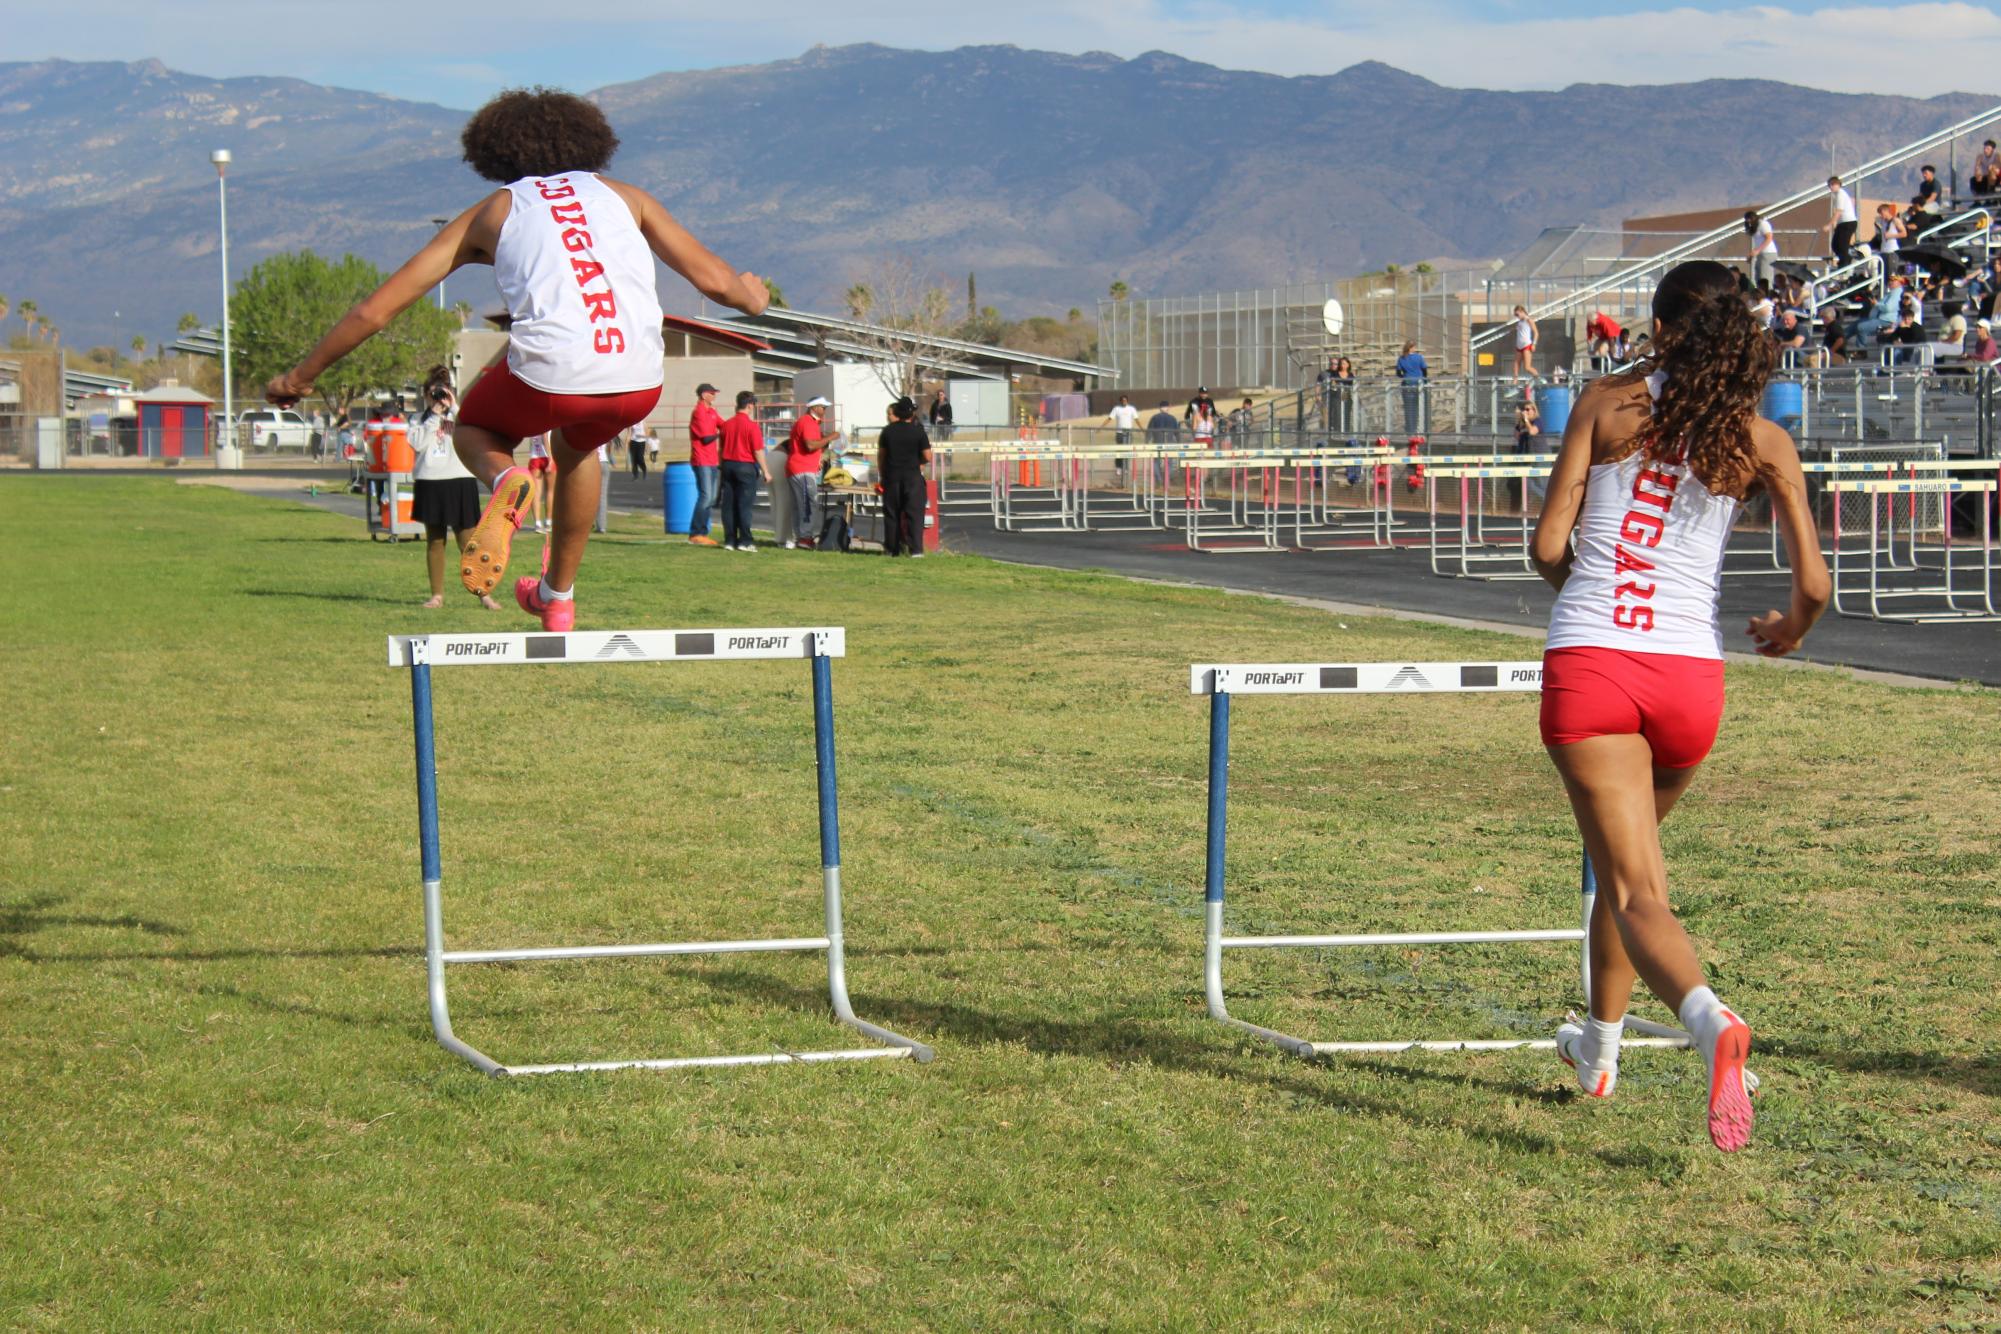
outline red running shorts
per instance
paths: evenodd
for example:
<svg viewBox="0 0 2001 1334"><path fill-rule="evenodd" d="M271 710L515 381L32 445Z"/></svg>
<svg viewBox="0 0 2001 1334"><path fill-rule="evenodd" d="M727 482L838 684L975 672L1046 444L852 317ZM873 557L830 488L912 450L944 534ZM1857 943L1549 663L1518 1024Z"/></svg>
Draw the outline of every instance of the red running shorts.
<svg viewBox="0 0 2001 1334"><path fill-rule="evenodd" d="M512 375L504 360L488 367L465 397L458 413L458 422L485 429L512 441L559 430L566 445L576 452L587 452L646 418L658 401L662 387L611 394L555 394L529 386Z"/></svg>
<svg viewBox="0 0 2001 1334"><path fill-rule="evenodd" d="M1656 766L1676 769L1693 767L1707 756L1717 736L1724 702L1723 662L1680 655L1641 653L1598 647L1549 649L1545 654L1539 730L1546 746L1560 746L1603 735L1640 735L1651 745Z"/></svg>

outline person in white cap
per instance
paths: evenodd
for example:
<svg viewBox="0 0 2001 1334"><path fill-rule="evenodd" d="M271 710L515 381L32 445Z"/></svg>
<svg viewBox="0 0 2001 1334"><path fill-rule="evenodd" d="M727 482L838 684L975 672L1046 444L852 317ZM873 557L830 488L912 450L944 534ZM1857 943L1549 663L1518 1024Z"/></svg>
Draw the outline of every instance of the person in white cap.
<svg viewBox="0 0 2001 1334"><path fill-rule="evenodd" d="M1993 363L2001 359L2001 345L1998 345L1992 334L1990 320L1982 319L1975 323L1972 342L1966 354L1969 359L1986 363Z"/></svg>
<svg viewBox="0 0 2001 1334"><path fill-rule="evenodd" d="M815 508L825 446L840 438L840 433L824 434L824 420L831 403L825 396L816 396L806 404L806 411L794 422L784 446L786 457L786 480L793 498L795 538L784 542L787 549L796 546L813 547Z"/></svg>

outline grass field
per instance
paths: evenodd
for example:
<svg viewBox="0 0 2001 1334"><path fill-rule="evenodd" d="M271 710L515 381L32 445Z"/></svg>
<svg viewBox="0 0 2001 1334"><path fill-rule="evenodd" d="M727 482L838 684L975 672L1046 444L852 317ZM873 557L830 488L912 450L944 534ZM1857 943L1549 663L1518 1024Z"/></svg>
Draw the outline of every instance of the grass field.
<svg viewBox="0 0 2001 1334"><path fill-rule="evenodd" d="M0 546L12 575L0 643L10 698L0 774L0 1320L14 1327L1409 1327L1983 1327L2001 1322L1999 696L1866 685L1829 673L1733 667L1723 741L1666 835L1675 898L1723 995L1753 1022L1765 1089L1754 1147L1727 1159L1702 1134L1700 1062L1682 1052L1630 1053L1614 1102L1586 1105L1548 1053L1409 1055L1311 1066L1244 1042L1202 1017L1199 962L1205 702L1186 694L1188 662L1534 656L1528 640L958 558L914 563L767 551L752 559L661 542L638 528L592 544L579 606L585 627L845 624L850 656L836 664L851 984L860 1013L936 1045L938 1060L490 1081L433 1044L425 1017L407 677L383 665L386 632L529 628L515 612L423 611L422 550L366 543L354 519L164 480L0 480ZM813 934L819 889L805 664L782 662L438 673L447 916L455 946ZM1232 926L1254 932L1571 922L1576 840L1524 696L1239 700L1233 773ZM476 1045L512 1061L841 1046L813 955L455 969L455 1021ZM1237 1013L1311 1035L1545 1034L1577 997L1571 946L1230 958Z"/></svg>

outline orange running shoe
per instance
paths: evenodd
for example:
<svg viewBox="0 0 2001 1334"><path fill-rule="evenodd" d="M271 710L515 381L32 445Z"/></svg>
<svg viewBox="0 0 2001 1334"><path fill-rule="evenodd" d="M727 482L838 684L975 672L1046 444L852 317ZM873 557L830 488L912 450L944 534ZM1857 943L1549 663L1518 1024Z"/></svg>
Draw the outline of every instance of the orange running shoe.
<svg viewBox="0 0 2001 1334"><path fill-rule="evenodd" d="M1708 1061L1710 1078L1708 1116L1709 1135L1716 1148L1724 1152L1734 1152L1745 1148L1750 1140L1754 1117L1744 1067L1750 1049L1751 1031L1733 1012L1723 1010L1728 1025L1718 1037Z"/></svg>
<svg viewBox="0 0 2001 1334"><path fill-rule="evenodd" d="M491 497L461 554L461 583L467 591L480 596L489 595L502 579L508 563L512 536L519 528L533 496L534 481L526 469L510 466L496 479Z"/></svg>

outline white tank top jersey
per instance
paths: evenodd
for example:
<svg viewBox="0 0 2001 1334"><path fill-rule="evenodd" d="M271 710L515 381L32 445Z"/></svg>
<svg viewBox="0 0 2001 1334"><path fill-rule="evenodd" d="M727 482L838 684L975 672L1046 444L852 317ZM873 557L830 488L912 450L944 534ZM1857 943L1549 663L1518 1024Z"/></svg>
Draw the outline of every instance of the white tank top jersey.
<svg viewBox="0 0 2001 1334"><path fill-rule="evenodd" d="M526 178L507 186L512 201L496 247L495 279L512 318L507 362L514 377L544 392L571 395L641 391L662 386L664 346L653 256L625 201L592 173L576 172L541 178Z"/></svg>
<svg viewBox="0 0 2001 1334"><path fill-rule="evenodd" d="M1643 653L1721 659L1723 646L1718 611L1723 553L1739 506L1736 497L1712 494L1685 464L1654 463L1638 453L1617 462L1592 465L1576 530L1574 563L1552 613L1546 648L1601 647ZM1657 399L1664 376L1657 374L1648 379L1649 392Z"/></svg>

